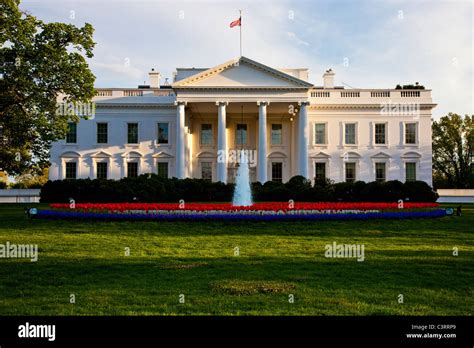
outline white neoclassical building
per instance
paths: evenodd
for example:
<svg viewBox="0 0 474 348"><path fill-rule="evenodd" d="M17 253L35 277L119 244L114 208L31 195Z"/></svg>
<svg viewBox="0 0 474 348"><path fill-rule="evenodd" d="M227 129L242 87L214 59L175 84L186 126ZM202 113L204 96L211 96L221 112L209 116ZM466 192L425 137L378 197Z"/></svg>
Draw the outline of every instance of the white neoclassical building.
<svg viewBox="0 0 474 348"><path fill-rule="evenodd" d="M336 182L347 181L421 180L432 184L431 115L434 106L429 89L348 89L334 85L334 72L330 69L323 74L323 86L315 86L308 81L308 70L304 68L290 69L275 69L245 57L241 57L212 68L177 68L172 84L160 84L160 73L151 70L149 85L132 88L115 88L99 89L95 100L95 116L71 125L66 139L54 143L51 150L50 179L79 178L101 178L116 179L148 173L156 173L164 177L199 178L225 182L234 182L240 150L248 150L252 181L288 181L292 176L302 175L312 180L328 178Z"/></svg>

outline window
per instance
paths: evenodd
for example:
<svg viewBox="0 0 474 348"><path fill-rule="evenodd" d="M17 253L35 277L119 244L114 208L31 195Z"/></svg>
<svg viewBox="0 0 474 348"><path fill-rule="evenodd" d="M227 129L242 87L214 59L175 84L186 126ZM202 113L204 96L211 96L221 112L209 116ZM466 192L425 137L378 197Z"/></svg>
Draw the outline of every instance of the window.
<svg viewBox="0 0 474 348"><path fill-rule="evenodd" d="M375 124L375 144L386 144L386 124Z"/></svg>
<svg viewBox="0 0 474 348"><path fill-rule="evenodd" d="M236 145L243 145L247 144L247 124L237 124L236 133Z"/></svg>
<svg viewBox="0 0 474 348"><path fill-rule="evenodd" d="M349 162L345 163L345 181L348 182L354 182L356 178L356 164L353 162Z"/></svg>
<svg viewBox="0 0 474 348"><path fill-rule="evenodd" d="M73 143L73 144L77 143L77 124L73 122L69 122L68 125L68 130L66 136L66 143Z"/></svg>
<svg viewBox="0 0 474 348"><path fill-rule="evenodd" d="M168 178L168 162L158 162L157 165L157 175L162 178Z"/></svg>
<svg viewBox="0 0 474 348"><path fill-rule="evenodd" d="M212 162L202 162L201 165L201 177L202 179L212 181Z"/></svg>
<svg viewBox="0 0 474 348"><path fill-rule="evenodd" d="M104 144L108 142L108 124L106 123L97 123L97 143L100 144Z"/></svg>
<svg viewBox="0 0 474 348"><path fill-rule="evenodd" d="M316 164L315 162L315 180L318 181L324 181L326 178L326 163L320 162L322 163L317 162Z"/></svg>
<svg viewBox="0 0 474 348"><path fill-rule="evenodd" d="M280 162L272 162L272 181L281 183L282 181L282 163Z"/></svg>
<svg viewBox="0 0 474 348"><path fill-rule="evenodd" d="M321 124L315 124L315 144L326 144L326 125L323 123L319 123Z"/></svg>
<svg viewBox="0 0 474 348"><path fill-rule="evenodd" d="M107 162L97 162L96 167L96 171L97 171L96 175L97 179L107 179L107 169L108 165Z"/></svg>
<svg viewBox="0 0 474 348"><path fill-rule="evenodd" d="M405 166L406 181L415 181L416 179L416 162L407 162Z"/></svg>
<svg viewBox="0 0 474 348"><path fill-rule="evenodd" d="M356 143L356 124L354 123L347 123L349 124L345 124L345 144L350 145L355 145Z"/></svg>
<svg viewBox="0 0 474 348"><path fill-rule="evenodd" d="M417 124L415 123L409 123L405 124L405 143L408 144L416 144L416 136Z"/></svg>
<svg viewBox="0 0 474 348"><path fill-rule="evenodd" d="M384 182L386 179L386 163L382 162L380 163L375 163L375 178L377 182Z"/></svg>
<svg viewBox="0 0 474 348"><path fill-rule="evenodd" d="M132 178L136 178L138 175L138 162L128 162L127 165L127 177Z"/></svg>
<svg viewBox="0 0 474 348"><path fill-rule="evenodd" d="M274 145L278 145L282 144L282 124L272 124L271 133L271 144Z"/></svg>
<svg viewBox="0 0 474 348"><path fill-rule="evenodd" d="M201 145L212 145L213 143L213 137L212 124L201 124Z"/></svg>
<svg viewBox="0 0 474 348"><path fill-rule="evenodd" d="M137 144L138 142L138 123L128 123L127 126L128 127L127 134L127 143L130 144Z"/></svg>
<svg viewBox="0 0 474 348"><path fill-rule="evenodd" d="M65 178L68 179L76 179L77 175L77 163L75 162L66 162L65 173Z"/></svg>
<svg viewBox="0 0 474 348"><path fill-rule="evenodd" d="M158 123L158 144L168 144L169 140L169 124L167 123Z"/></svg>

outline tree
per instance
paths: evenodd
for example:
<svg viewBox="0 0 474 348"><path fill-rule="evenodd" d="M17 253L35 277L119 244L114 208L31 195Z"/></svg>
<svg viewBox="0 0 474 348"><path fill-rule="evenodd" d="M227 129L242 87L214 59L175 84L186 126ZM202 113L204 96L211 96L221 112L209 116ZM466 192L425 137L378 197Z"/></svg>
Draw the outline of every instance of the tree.
<svg viewBox="0 0 474 348"><path fill-rule="evenodd" d="M33 170L39 172L44 168L49 166L48 160L51 143L59 139L64 138L70 121L79 122L79 117L70 113L57 113L57 97L63 94L66 105L76 105L82 103L89 103L94 95L94 85L95 77L90 70L85 57L91 58L95 44L92 37L94 29L87 23L81 28L66 23L46 23L19 9L20 0L1 0L0 5L0 169L14 176Z"/></svg>
<svg viewBox="0 0 474 348"><path fill-rule="evenodd" d="M467 188L473 184L473 164L472 159L474 148L474 115L470 116L466 115L464 118L459 115L453 113L449 113L438 121L433 122L432 129L433 143L432 141L434 178L439 182L445 182L447 187L456 188Z"/></svg>

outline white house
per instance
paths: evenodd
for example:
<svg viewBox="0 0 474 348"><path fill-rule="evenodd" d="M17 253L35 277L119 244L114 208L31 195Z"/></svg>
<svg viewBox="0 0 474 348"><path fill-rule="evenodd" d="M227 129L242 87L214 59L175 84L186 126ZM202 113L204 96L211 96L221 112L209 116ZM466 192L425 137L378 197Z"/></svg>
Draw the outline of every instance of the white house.
<svg viewBox="0 0 474 348"><path fill-rule="evenodd" d="M334 72L330 69L323 74L323 87L315 86L308 81L308 69L275 69L245 57L241 57L209 69L177 68L172 85L160 85L160 73L150 71L150 85L136 88L118 88L98 89L95 116L71 125L67 138L52 145L50 179L107 177L111 180L153 172L166 177L210 179L214 181L233 182L238 164L235 150L248 150L253 181L288 181L292 176L302 175L312 180L316 178L329 178L335 181L422 180L432 184L431 113L436 104L432 102L431 91L426 89L350 89L334 86Z"/></svg>

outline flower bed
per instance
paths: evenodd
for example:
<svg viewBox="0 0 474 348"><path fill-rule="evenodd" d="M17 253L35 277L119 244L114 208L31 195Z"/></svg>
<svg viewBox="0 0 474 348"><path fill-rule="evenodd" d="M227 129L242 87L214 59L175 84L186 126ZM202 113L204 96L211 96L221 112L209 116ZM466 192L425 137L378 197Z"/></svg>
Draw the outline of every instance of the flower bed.
<svg viewBox="0 0 474 348"><path fill-rule="evenodd" d="M197 212L212 211L284 211L284 212L297 210L329 210L333 211L348 210L383 210L400 209L398 202L383 203L361 202L354 203L332 202L311 203L305 202L297 202L292 205L287 202L268 202L266 203L256 203L251 206L246 207L242 206L233 206L229 203L187 203L183 204L175 203L76 203L73 209L84 211L106 212L149 211L193 211ZM401 209L421 209L434 208L440 206L436 203L414 203L404 202ZM60 203L58 204L49 204L52 209L71 209L71 205Z"/></svg>
<svg viewBox="0 0 474 348"><path fill-rule="evenodd" d="M64 204L50 204L51 210L35 210L29 215L36 218L57 219L117 220L169 220L173 221L180 220L198 221L207 220L240 220L269 221L280 220L287 221L346 220L391 219L424 218L442 217L446 215L446 210L435 208L439 205L435 203L373 203L369 202L351 203L308 203L304 202L298 203L268 202L270 203L257 203L248 207L238 207L227 204L191 203L187 204L169 203L92 203Z"/></svg>
<svg viewBox="0 0 474 348"><path fill-rule="evenodd" d="M256 212L242 211L233 213L229 212L212 213L185 211L175 211L175 213L118 213L96 212L88 212L71 210L67 211L55 210L39 210L32 216L36 218L55 219L74 219L97 220L137 220L180 221L233 220L268 221L310 221L333 220L359 220L382 219L404 219L427 218L434 218L446 216L446 211L443 209L433 209L435 210L415 211L402 210L398 211L372 212L362 211L358 213L350 212L326 213L322 211L319 213L295 211L294 213L273 212L260 214Z"/></svg>

